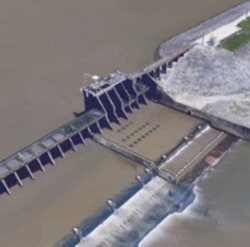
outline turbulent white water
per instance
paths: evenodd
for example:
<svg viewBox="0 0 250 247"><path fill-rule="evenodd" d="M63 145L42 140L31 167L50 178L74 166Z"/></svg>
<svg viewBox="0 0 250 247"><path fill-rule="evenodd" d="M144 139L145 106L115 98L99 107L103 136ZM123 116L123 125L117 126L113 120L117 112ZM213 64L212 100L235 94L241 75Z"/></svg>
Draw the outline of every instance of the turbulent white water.
<svg viewBox="0 0 250 247"><path fill-rule="evenodd" d="M156 242L160 240L161 239L166 240L167 244L166 246L179 246L180 243L177 236L177 239L174 233L174 236L171 230L171 227L175 226L178 221L180 218L185 219L191 219L200 220L204 219L204 216L207 212L207 207L203 208L203 211L198 212L200 211L197 210L203 204L201 187L200 189L197 185L194 189L195 195L195 199L192 204L191 204L182 212L177 212L170 215L164 220L148 235L140 242L139 247L150 247L155 246Z"/></svg>
<svg viewBox="0 0 250 247"><path fill-rule="evenodd" d="M192 193L186 188L177 188L173 190L167 182L157 177L155 177L134 196L130 199L120 208L115 211L103 224L99 226L89 235L78 244L77 247L107 246L122 247L137 246L139 241L145 237L157 224L169 214L175 211L181 210L185 206L183 202L185 201L192 200ZM172 192L169 194L169 189Z"/></svg>
<svg viewBox="0 0 250 247"><path fill-rule="evenodd" d="M240 246L243 247L249 247L250 237L250 213L249 215L250 201L249 191L250 183L249 177L250 171L250 167L248 161L250 157L248 152L250 143L242 142L237 145L235 150L231 151L225 159L221 161L217 167L209 171L198 183L194 190L196 195L194 202L182 212L173 214L168 217L160 224L140 243L139 247L230 247Z"/></svg>

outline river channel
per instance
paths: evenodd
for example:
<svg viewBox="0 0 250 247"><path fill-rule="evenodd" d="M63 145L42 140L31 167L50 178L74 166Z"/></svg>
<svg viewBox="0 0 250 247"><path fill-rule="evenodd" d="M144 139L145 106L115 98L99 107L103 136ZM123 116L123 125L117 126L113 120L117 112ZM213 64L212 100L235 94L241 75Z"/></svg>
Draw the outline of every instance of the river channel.
<svg viewBox="0 0 250 247"><path fill-rule="evenodd" d="M79 89L83 84L83 72L105 75L117 68L126 72L134 72L153 62L155 49L159 43L243 1L237 0L218 1L194 0L132 0L89 0L79 1L75 0L31 1L3 0L0 4L0 137L0 158L2 159L34 141L72 118L74 112L81 112L83 108L82 98ZM87 147L79 147L76 153L66 153L66 160L60 159L56 167L47 166L47 174L35 173L36 181L24 180L24 188L13 187L13 196L1 195L0 200L1 209L0 216L0 246L12 246L19 247L36 246L41 247L52 246L64 235L71 231L72 226L79 224L82 220L88 217L104 204L106 199L115 195L125 186L134 180L135 176L141 173L143 169L134 164L89 141ZM247 148L235 151L239 164L244 164L242 154L249 160ZM224 172L230 174L234 172L235 166L227 166ZM186 126L185 119L181 117L179 123L180 128ZM244 180L237 176L237 189ZM214 184L211 179L203 183ZM172 142L171 138L166 137L166 142ZM195 237L189 236L195 243ZM180 131L176 128L176 135ZM226 178L222 186L227 183Z"/></svg>

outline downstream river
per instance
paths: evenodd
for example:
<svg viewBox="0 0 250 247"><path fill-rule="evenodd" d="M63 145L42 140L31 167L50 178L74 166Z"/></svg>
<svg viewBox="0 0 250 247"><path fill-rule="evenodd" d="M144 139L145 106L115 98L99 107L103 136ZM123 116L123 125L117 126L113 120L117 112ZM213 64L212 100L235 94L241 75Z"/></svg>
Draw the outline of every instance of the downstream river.
<svg viewBox="0 0 250 247"><path fill-rule="evenodd" d="M3 0L0 4L0 137L0 156L1 160L72 118L74 112L80 112L84 109L79 89L83 84L83 72L105 75L117 68L126 72L133 72L153 62L154 51L159 43L241 2L237 0L218 1L214 0L155 0L90 0L79 1L75 0L33 1ZM41 247L52 246L64 235L71 231L71 227L78 224L93 213L110 198L131 182L143 170L136 165L88 141L88 147L79 147L77 153L66 154L66 160L58 160L58 167L47 166L47 174L37 173L35 182L28 179L24 181L24 188L12 188L13 196L0 195L0 246L20 247L35 246ZM222 217L220 222L231 222L230 212L237 212L229 207L237 204L230 203L226 199L231 200L230 193L246 200L243 192L237 193L237 188L247 188L247 180L243 179L247 172L245 165L249 159L245 143L242 148L238 148L227 160L228 165L224 161L209 179L205 180L197 188L198 197L209 195L209 202L216 206L209 206L208 214L215 210ZM195 233L195 228L202 232L200 225L192 220L188 222L180 220L176 227L182 231L186 230L187 243L183 237L183 246L193 246L196 240L203 241ZM211 235L214 241L219 237L217 229L223 229L224 223L220 228L208 223L203 232ZM248 221L243 209L247 204L242 202L242 207L235 206L240 212L237 226L247 228L240 219ZM246 171L230 179L229 174L235 173L237 164ZM225 201L216 207L217 198L225 192ZM166 238L159 242L158 246L168 246L169 238L165 233ZM223 232L229 236L236 227L231 227L229 233ZM229 211L224 214L220 214L224 207ZM185 120L178 122L185 127ZM188 231L185 226L193 225ZM226 190L234 183L231 190ZM232 162L237 157L237 163ZM172 141L166 136L168 142ZM219 177L223 178L221 184Z"/></svg>
<svg viewBox="0 0 250 247"><path fill-rule="evenodd" d="M250 215L249 211L250 203L249 189L250 185L249 179L250 169L249 163L250 157L249 152L250 144L246 142L241 141L219 164L214 170L209 171L207 175L200 180L195 189L196 199L183 213L177 213L172 215L166 219L150 234L142 241L140 247L194 247L233 247L235 246L248 247L250 240Z"/></svg>

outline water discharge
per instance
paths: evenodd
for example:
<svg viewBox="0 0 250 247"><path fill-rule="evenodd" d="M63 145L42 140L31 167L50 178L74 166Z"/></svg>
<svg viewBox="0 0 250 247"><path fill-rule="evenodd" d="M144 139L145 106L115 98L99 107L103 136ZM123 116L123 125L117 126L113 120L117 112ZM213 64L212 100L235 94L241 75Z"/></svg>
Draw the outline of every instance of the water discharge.
<svg viewBox="0 0 250 247"><path fill-rule="evenodd" d="M249 226L250 222L249 209L250 204L249 193L249 175L250 169L248 164L249 156L247 152L250 143L242 142L214 169L209 171L207 175L201 179L195 188L196 197L194 203L181 213L176 213L170 216L165 220L141 242L140 247L169 247L177 247L181 246L186 247L192 246L196 247L203 246L208 247L213 246L217 247L249 246Z"/></svg>
<svg viewBox="0 0 250 247"><path fill-rule="evenodd" d="M173 189L166 181L156 177L154 178L146 185L133 197L118 209L102 224L95 229L92 233L82 240L78 247L93 247L97 246L114 247L136 247L140 241L142 239L158 224L168 215L176 211L180 211L189 203L194 199L194 195L192 193L191 187L182 186Z"/></svg>

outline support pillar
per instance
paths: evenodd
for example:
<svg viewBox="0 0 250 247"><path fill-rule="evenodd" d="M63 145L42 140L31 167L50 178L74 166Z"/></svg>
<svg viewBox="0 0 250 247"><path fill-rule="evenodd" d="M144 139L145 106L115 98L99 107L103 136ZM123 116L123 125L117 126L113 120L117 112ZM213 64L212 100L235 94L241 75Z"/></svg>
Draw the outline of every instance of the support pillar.
<svg viewBox="0 0 250 247"><path fill-rule="evenodd" d="M142 97L143 99L146 105L147 105L147 98L143 92Z"/></svg>
<svg viewBox="0 0 250 247"><path fill-rule="evenodd" d="M90 128L89 126L87 129L90 135L93 136L95 135Z"/></svg>
<svg viewBox="0 0 250 247"><path fill-rule="evenodd" d="M59 143L58 143L57 147L63 159L64 157L65 159L65 156Z"/></svg>
<svg viewBox="0 0 250 247"><path fill-rule="evenodd" d="M128 98L129 101L131 98L131 96L127 90L124 84L125 83L121 83L121 88L122 86L123 90Z"/></svg>
<svg viewBox="0 0 250 247"><path fill-rule="evenodd" d="M77 150L71 138L69 138L69 140L71 144L73 151L76 152Z"/></svg>
<svg viewBox="0 0 250 247"><path fill-rule="evenodd" d="M35 178L33 174L28 165L25 165L25 167L27 170L32 180L35 180Z"/></svg>
<svg viewBox="0 0 250 247"><path fill-rule="evenodd" d="M160 76L160 71L159 67L155 69L155 77L153 78L158 79Z"/></svg>
<svg viewBox="0 0 250 247"><path fill-rule="evenodd" d="M81 131L78 133L81 140L84 146L85 144L86 146L86 143L82 134Z"/></svg>
<svg viewBox="0 0 250 247"><path fill-rule="evenodd" d="M139 97L140 104L141 103L147 105L147 101L145 95L143 94L142 93Z"/></svg>
<svg viewBox="0 0 250 247"><path fill-rule="evenodd" d="M105 119L107 123L111 130L113 130L111 123L108 118L109 117L105 116Z"/></svg>
<svg viewBox="0 0 250 247"><path fill-rule="evenodd" d="M47 153L52 163L52 165L54 165L55 167L56 164L50 152L48 150Z"/></svg>
<svg viewBox="0 0 250 247"><path fill-rule="evenodd" d="M161 68L162 68L161 71L162 74L166 74L167 66L167 65L168 64L164 63Z"/></svg>
<svg viewBox="0 0 250 247"><path fill-rule="evenodd" d="M5 188L5 189L10 196L12 194L4 179L1 180L1 181Z"/></svg>
<svg viewBox="0 0 250 247"><path fill-rule="evenodd" d="M102 135L103 133L103 132L99 122L97 121L96 123L97 127L99 130Z"/></svg>
<svg viewBox="0 0 250 247"><path fill-rule="evenodd" d="M130 105L131 101L131 95L129 94L128 93L123 83L121 83L121 85L123 89L123 90L127 96L128 98L128 107L130 112L133 113L132 108Z"/></svg>
<svg viewBox="0 0 250 247"><path fill-rule="evenodd" d="M41 160L38 158L37 157L37 161L39 165L39 166L44 173L45 171L45 169L43 165L42 164Z"/></svg>
<svg viewBox="0 0 250 247"><path fill-rule="evenodd" d="M116 211L116 207L115 203L111 200L110 199L106 201L107 204L112 210L114 213Z"/></svg>
<svg viewBox="0 0 250 247"><path fill-rule="evenodd" d="M167 74L169 66L167 62L166 65L166 74Z"/></svg>
<svg viewBox="0 0 250 247"><path fill-rule="evenodd" d="M137 108L140 109L139 103L139 99L138 94L135 88L133 82L131 86L132 90L136 96L136 98L135 103Z"/></svg>
<svg viewBox="0 0 250 247"><path fill-rule="evenodd" d="M121 110L123 115L127 120L128 118L127 114L125 110L124 103L116 88L117 87L114 87L114 91L121 103Z"/></svg>
<svg viewBox="0 0 250 247"><path fill-rule="evenodd" d="M133 113L132 108L130 105L130 102L128 102L128 105L126 107L128 108L128 112Z"/></svg>
<svg viewBox="0 0 250 247"><path fill-rule="evenodd" d="M79 242L83 241L83 237L84 238L82 233L80 229L77 227L73 227L72 230L73 232L77 237L79 241Z"/></svg>
<svg viewBox="0 0 250 247"><path fill-rule="evenodd" d="M23 187L23 184L20 178L17 173L18 172L14 172L14 176L15 176L17 180L19 185L22 187Z"/></svg>
<svg viewBox="0 0 250 247"><path fill-rule="evenodd" d="M103 134L103 132L101 128L100 127L98 122L95 123L96 127L96 128L99 134Z"/></svg>
<svg viewBox="0 0 250 247"><path fill-rule="evenodd" d="M101 106L104 112L106 117L104 117L108 120L108 124L111 125L110 122L111 121L113 120L109 119L108 114L105 107L104 106L102 102L99 97L96 97L98 102ZM111 128L112 130L112 127Z"/></svg>
<svg viewBox="0 0 250 247"><path fill-rule="evenodd" d="M143 188L144 184L142 180L141 176L137 175L139 176L136 176L136 180L140 183Z"/></svg>
<svg viewBox="0 0 250 247"><path fill-rule="evenodd" d="M111 105L113 109L113 111L112 112L115 117L115 119L118 123L119 124L121 125L121 123L117 114L116 113L116 109L114 104L112 100L109 95L110 94L107 94L106 92L104 93Z"/></svg>
<svg viewBox="0 0 250 247"><path fill-rule="evenodd" d="M136 98L135 100L134 98L134 102L130 105L133 107L134 105L134 108L140 109L139 103L138 102L138 98Z"/></svg>

